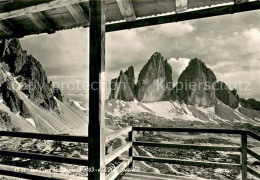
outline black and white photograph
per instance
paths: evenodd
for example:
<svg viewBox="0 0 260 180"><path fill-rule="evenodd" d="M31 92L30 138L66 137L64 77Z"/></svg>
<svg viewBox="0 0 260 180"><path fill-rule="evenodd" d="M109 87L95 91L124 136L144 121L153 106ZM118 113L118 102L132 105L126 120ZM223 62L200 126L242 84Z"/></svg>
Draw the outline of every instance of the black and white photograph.
<svg viewBox="0 0 260 180"><path fill-rule="evenodd" d="M21 180L25 179L38 180L255 180L260 179L260 0L0 0L0 180Z"/></svg>

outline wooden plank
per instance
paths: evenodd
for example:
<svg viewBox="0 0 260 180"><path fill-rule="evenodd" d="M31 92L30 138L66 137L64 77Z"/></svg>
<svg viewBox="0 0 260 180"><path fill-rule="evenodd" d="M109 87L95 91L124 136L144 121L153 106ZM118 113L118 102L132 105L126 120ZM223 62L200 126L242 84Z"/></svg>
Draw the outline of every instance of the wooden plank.
<svg viewBox="0 0 260 180"><path fill-rule="evenodd" d="M123 18L127 21L134 21L136 18L135 13L135 9L134 11L133 5L131 0L117 0L117 3L118 5Z"/></svg>
<svg viewBox="0 0 260 180"><path fill-rule="evenodd" d="M128 149L132 147L132 142L127 142L127 143L118 148L112 152L110 154L106 155L105 159L105 163L106 165L108 164L118 157L123 153L128 150Z"/></svg>
<svg viewBox="0 0 260 180"><path fill-rule="evenodd" d="M247 153L258 160L259 162L260 160L260 155L248 148L247 149Z"/></svg>
<svg viewBox="0 0 260 180"><path fill-rule="evenodd" d="M66 6L69 11L75 20L78 24L83 24L88 23L89 25L89 18L87 14L85 14L85 13L79 4L76 4L72 5L68 5Z"/></svg>
<svg viewBox="0 0 260 180"><path fill-rule="evenodd" d="M188 0L175 0L176 2L176 13L182 12L187 10L187 8Z"/></svg>
<svg viewBox="0 0 260 180"><path fill-rule="evenodd" d="M260 141L260 136L250 131L247 132L248 135L256 140Z"/></svg>
<svg viewBox="0 0 260 180"><path fill-rule="evenodd" d="M35 139L50 140L64 141L69 142L77 142L88 143L88 137L86 136L78 136L60 135L49 134L33 133L22 132L4 131L0 131L0 136L14 137L25 138Z"/></svg>
<svg viewBox="0 0 260 180"><path fill-rule="evenodd" d="M89 82L90 86L89 93L89 128L88 132L89 138L88 150L89 168L93 169L93 171L88 171L88 178L91 180L101 180L105 179L105 115L105 31L105 1L89 1L90 9L90 22L89 39L90 37L89 46Z"/></svg>
<svg viewBox="0 0 260 180"><path fill-rule="evenodd" d="M133 135L133 131L130 131L128 134L128 141L131 142L132 142L132 147L130 147L128 155L130 155L128 156L132 158L133 156L133 142L134 138ZM129 164L129 168L133 168L133 164L134 166L133 161Z"/></svg>
<svg viewBox="0 0 260 180"><path fill-rule="evenodd" d="M183 149L190 149L202 151L208 150L217 151L222 151L235 152L239 152L241 151L241 147L237 146L209 146L201 145L183 144L166 143L150 142L144 142L137 141L133 142L134 147L135 146L139 146L154 147L170 148Z"/></svg>
<svg viewBox="0 0 260 180"><path fill-rule="evenodd" d="M5 34L9 36L10 35L12 34L12 30L11 30L2 22L0 22L0 30L4 32Z"/></svg>
<svg viewBox="0 0 260 180"><path fill-rule="evenodd" d="M235 4L237 4L246 3L250 1L248 0L235 0Z"/></svg>
<svg viewBox="0 0 260 180"><path fill-rule="evenodd" d="M130 159L127 159L123 161L112 171L106 176L106 180L113 180L118 177L119 174L123 172L125 168L127 168L132 161L132 158L128 158Z"/></svg>
<svg viewBox="0 0 260 180"><path fill-rule="evenodd" d="M236 170L241 169L241 165L239 164L224 163L210 162L194 161L182 160L178 159L162 158L147 157L141 156L135 156L134 155L133 160L141 161L152 162L165 163L172 164L176 164L190 166L196 166L208 168L221 168L230 169L234 169Z"/></svg>
<svg viewBox="0 0 260 180"><path fill-rule="evenodd" d="M250 2L242 4L238 4L234 7L233 5L226 5L217 7L213 7L205 9L190 11L178 14L178 15L174 14L162 16L152 17L151 18L139 19L135 21L131 22L121 22L112 24L108 24L106 27L106 32L110 32L123 30L136 28L155 25L163 24L168 23L177 22L195 19L218 16L243 12L249 11L256 10L260 9L260 2L258 1L253 1L255 2Z"/></svg>
<svg viewBox="0 0 260 180"><path fill-rule="evenodd" d="M160 15L164 13L171 13L175 12L175 1L171 0L132 0L135 11L135 14L137 18L142 17L152 16L156 15Z"/></svg>
<svg viewBox="0 0 260 180"><path fill-rule="evenodd" d="M241 160L240 160L242 168L242 180L247 180L247 133L242 133L241 138Z"/></svg>
<svg viewBox="0 0 260 180"><path fill-rule="evenodd" d="M247 169L249 173L260 179L260 173L258 172L254 169L248 166Z"/></svg>
<svg viewBox="0 0 260 180"><path fill-rule="evenodd" d="M33 153L18 152L12 151L6 151L0 150L0 155L8 156L13 157L27 158L30 159L46 161L62 163L78 165L86 166L88 165L88 161L87 159L73 158L63 157L47 155L44 155Z"/></svg>
<svg viewBox="0 0 260 180"><path fill-rule="evenodd" d="M39 13L31 13L27 14L28 17L35 25L36 26L41 30L44 31L53 31L50 27L50 25L48 21L41 12L37 12Z"/></svg>
<svg viewBox="0 0 260 180"><path fill-rule="evenodd" d="M115 139L121 136L130 132L131 130L132 132L132 127L130 126L127 127L119 130L118 131L107 134L106 135L105 141L106 143Z"/></svg>
<svg viewBox="0 0 260 180"><path fill-rule="evenodd" d="M50 10L51 9L63 7L68 5L77 4L83 2L88 1L90 0L55 0L50 2L44 3L37 5L25 8L12 11L3 13L0 14L0 20L13 18L29 14L34 13Z"/></svg>
<svg viewBox="0 0 260 180"><path fill-rule="evenodd" d="M207 8L209 6L217 5L221 5L227 3L234 3L234 0L188 0L188 9L198 8L202 7Z"/></svg>
<svg viewBox="0 0 260 180"><path fill-rule="evenodd" d="M133 130L136 131L148 131L165 132L184 132L191 133L189 132L206 133L212 133L229 134L240 134L245 131L240 130L226 129L212 129L194 128L181 128L157 127L133 127Z"/></svg>

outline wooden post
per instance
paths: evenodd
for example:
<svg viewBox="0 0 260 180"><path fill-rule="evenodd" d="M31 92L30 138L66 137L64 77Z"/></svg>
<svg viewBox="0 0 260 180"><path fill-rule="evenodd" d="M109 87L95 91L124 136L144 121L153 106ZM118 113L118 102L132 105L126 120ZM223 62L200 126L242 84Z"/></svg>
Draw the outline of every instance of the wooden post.
<svg viewBox="0 0 260 180"><path fill-rule="evenodd" d="M129 142L133 142L133 130L128 133ZM133 156L133 144L132 146L129 150L129 157L132 158ZM129 168L133 168L133 159L132 161L129 165Z"/></svg>
<svg viewBox="0 0 260 180"><path fill-rule="evenodd" d="M88 136L89 140L88 147L89 152L88 153L89 167L88 180L105 180L105 170L104 172L105 165L105 124L104 117L105 113L104 109L105 97L105 37L105 0L92 0L89 2L90 6L90 29L89 34L90 42L89 46L90 51L89 58L89 81L90 85L89 94L89 125Z"/></svg>
<svg viewBox="0 0 260 180"><path fill-rule="evenodd" d="M242 132L244 133L241 134L241 157L242 173L242 180L247 180L247 133Z"/></svg>

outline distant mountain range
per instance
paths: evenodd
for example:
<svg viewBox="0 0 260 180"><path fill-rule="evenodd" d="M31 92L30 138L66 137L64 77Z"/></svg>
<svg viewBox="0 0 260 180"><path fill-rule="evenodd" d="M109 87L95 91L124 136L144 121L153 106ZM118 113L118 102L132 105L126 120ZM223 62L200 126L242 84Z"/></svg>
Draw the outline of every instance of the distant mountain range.
<svg viewBox="0 0 260 180"><path fill-rule="evenodd" d="M137 83L135 83L134 70L133 66L129 67L125 72L121 71L119 77L112 80L111 83L111 93L108 102L111 106L107 105L107 110L113 115L112 104L115 102L120 102L124 104L130 104L137 102L146 108L161 114L157 109L149 108L153 104L162 105L166 103L168 105L157 108L164 112L163 108L170 108L173 113L166 113L169 118L175 118L169 114L174 114L179 118L182 114L184 119L190 118L184 115L190 114L194 119L203 120L207 119L214 114L214 120L220 119L232 121L247 119L253 124L255 121L260 122L260 103L254 99L251 98L247 100L239 97L236 89L230 90L224 82L218 81L213 71L205 65L205 63L196 58L191 60L185 70L180 75L178 79L177 85L173 88L172 75L172 68L168 62L159 52L155 52L144 66L139 74ZM215 108L210 113L203 111L210 108Z"/></svg>
<svg viewBox="0 0 260 180"><path fill-rule="evenodd" d="M19 131L28 131L50 133L65 133L76 134L80 133L87 134L87 117L86 112L78 103L63 96L60 90L52 87L52 82L48 82L47 76L40 63L40 62L23 50L18 39L4 39L0 41L0 60L1 64L0 69L0 97L1 101L0 106L0 129Z"/></svg>

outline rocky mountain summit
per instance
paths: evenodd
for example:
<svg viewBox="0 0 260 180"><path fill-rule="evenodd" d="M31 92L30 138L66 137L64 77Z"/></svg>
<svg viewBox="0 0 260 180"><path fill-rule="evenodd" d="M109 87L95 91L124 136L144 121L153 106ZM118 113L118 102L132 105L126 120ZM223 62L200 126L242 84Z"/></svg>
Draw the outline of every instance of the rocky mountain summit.
<svg viewBox="0 0 260 180"><path fill-rule="evenodd" d="M143 67L139 75L137 84L135 84L134 70L133 66L129 67L128 70L123 73L121 70L119 77L111 81L111 90L110 99L118 99L126 101L132 101L135 99L142 102L152 102L166 100L171 100L175 98L173 89L172 84L172 68L159 52L155 52L151 57L147 63Z"/></svg>
<svg viewBox="0 0 260 180"><path fill-rule="evenodd" d="M111 80L111 92L110 99L117 99L127 101L132 101L135 99L144 103L164 101L173 101L177 100L181 103L183 102L188 105L209 106L215 106L218 100L219 100L233 109L236 109L239 105L240 102L243 107L251 108L256 110L260 110L260 102L253 99L246 100L242 98L240 98L235 89L231 90L228 87L224 82L218 81L213 71L205 65L205 63L196 58L190 60L189 64L181 74L178 79L177 85L173 88L172 75L172 68L168 62L159 52L155 52L141 70L138 77L138 82L134 85L134 68L131 66L124 74L121 70L119 78Z"/></svg>
<svg viewBox="0 0 260 180"><path fill-rule="evenodd" d="M61 90L53 87L52 82L49 82L46 74L40 62L31 55L28 55L26 51L22 49L22 47L18 39L2 39L0 42L0 114L0 129L5 130L33 132L50 133L60 133L77 134L81 135L87 133L87 118L85 109L81 107L79 103L63 96Z"/></svg>
<svg viewBox="0 0 260 180"><path fill-rule="evenodd" d="M157 52L153 54L149 60L144 66L139 74L138 80L136 88L136 98L138 101L145 102L152 102L166 100L170 100L171 98L172 84L172 68L159 52Z"/></svg>
<svg viewBox="0 0 260 180"><path fill-rule="evenodd" d="M214 84L217 80L215 74L206 66L204 62L196 58L191 60L190 60L189 64L184 71L183 71L178 79L178 84L177 82L176 90L178 97L184 101L185 103L193 105L200 105L207 106L214 105L215 103L215 91Z"/></svg>
<svg viewBox="0 0 260 180"><path fill-rule="evenodd" d="M126 101L133 101L135 97L134 94L135 85L134 84L135 79L134 78L134 69L133 67L129 67L127 71L123 72L124 71L121 71L119 77L112 80L111 83L111 91L112 89L110 96L111 99L120 99Z"/></svg>
<svg viewBox="0 0 260 180"><path fill-rule="evenodd" d="M22 84L21 91L26 94L29 98L31 100L42 107L49 110L55 110L58 106L53 95L57 95L59 99L62 97L58 95L60 91L54 92L52 85L52 83L47 81L47 76L41 65L39 61L38 61L32 56L27 54L27 52L23 50L20 43L18 39L11 39L9 40L2 40L0 47L0 62L5 64L9 67L9 72L13 74L16 78L19 83L17 84ZM28 117L30 113L25 113L26 107L23 103L23 101L18 98L15 94L11 88L11 84L7 80L1 87L2 93L6 94L7 93L11 96L2 96L6 102L11 108L12 112L21 112L21 116Z"/></svg>

